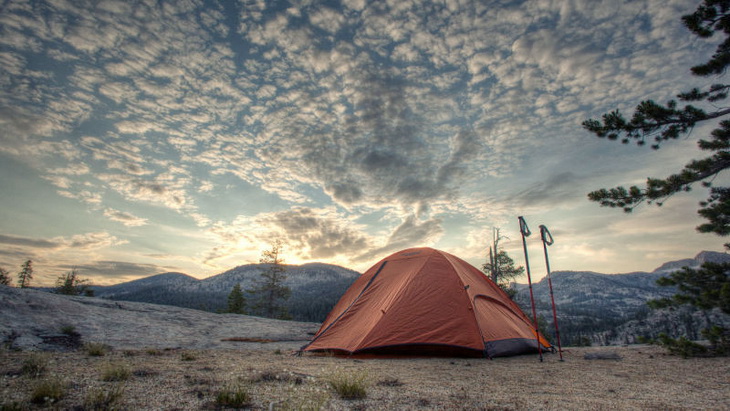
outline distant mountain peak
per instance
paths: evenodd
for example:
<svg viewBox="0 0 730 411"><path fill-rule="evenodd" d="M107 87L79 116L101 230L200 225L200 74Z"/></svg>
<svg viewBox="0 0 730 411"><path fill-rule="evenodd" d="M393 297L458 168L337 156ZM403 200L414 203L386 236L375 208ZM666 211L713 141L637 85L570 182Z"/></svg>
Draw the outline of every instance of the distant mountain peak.
<svg viewBox="0 0 730 411"><path fill-rule="evenodd" d="M655 269L652 273L657 274L666 274L680 270L684 267L697 268L706 262L723 263L730 263L730 254L726 253L710 251L702 251L693 258L690 258L667 262Z"/></svg>
<svg viewBox="0 0 730 411"><path fill-rule="evenodd" d="M707 262L714 262L719 263L730 262L730 254L722 252L706 251L702 251L695 256L695 260L701 264Z"/></svg>
<svg viewBox="0 0 730 411"><path fill-rule="evenodd" d="M227 271L200 280L182 273L165 273L107 287L95 287L95 295L104 298L175 305L212 311L224 309L228 294L237 283L245 291L251 289L269 264L247 264L238 266ZM331 308L351 284L359 277L360 273L339 266L322 263L312 263L301 265L285 265L287 278L283 283L292 290L292 295L286 304L295 319L302 319L310 321L322 321Z"/></svg>

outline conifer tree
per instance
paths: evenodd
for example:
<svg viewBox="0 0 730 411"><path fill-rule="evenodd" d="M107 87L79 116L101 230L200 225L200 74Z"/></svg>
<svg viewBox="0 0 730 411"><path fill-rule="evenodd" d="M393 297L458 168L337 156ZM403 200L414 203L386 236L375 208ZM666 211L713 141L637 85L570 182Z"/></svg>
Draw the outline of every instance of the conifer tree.
<svg viewBox="0 0 730 411"><path fill-rule="evenodd" d="M289 319L291 318L284 304L291 294L291 289L283 284L286 279L286 269L283 264L283 259L281 255L281 243L278 239L272 246L270 250L263 251L260 263L265 264L265 268L261 273L259 279L255 280L253 289L247 290L251 295L254 300L252 305L253 311L269 318Z"/></svg>
<svg viewBox="0 0 730 411"><path fill-rule="evenodd" d="M689 162L677 173L664 178L648 178L644 187L636 186L597 190L588 194L588 198L602 206L623 208L628 213L643 202L660 205L674 194L690 191L694 185L700 184L709 189L708 198L700 203L699 213L707 222L696 227L699 232L716 234L722 236L730 235L730 187L714 186L713 179L730 167L730 120L726 118L730 113L730 108L722 106L721 102L729 97L730 84L716 83L704 89L695 88L677 95L678 100L689 103L680 108L676 100L670 100L665 106L648 99L637 106L631 119L627 120L619 110L604 114L600 120L592 119L583 122L583 127L599 137L628 143L634 141L641 146L651 139L653 149L659 149L662 144L687 135L700 124L718 124L709 134L709 138L698 139L698 148L709 153L707 157ZM653 308L689 304L702 309L717 307L725 311L730 303L730 264L705 264L698 270L685 269L658 281L658 285L677 286L678 293L671 298L652 302ZM718 34L719 43L714 54L705 62L690 68L693 75L703 77L724 75L730 65L730 0L704 0L693 13L682 17L685 27L698 37L708 39ZM710 331L726 347L718 351L730 352L730 330L714 327ZM685 342L664 336L664 341L668 348L689 346ZM730 250L730 242L724 245Z"/></svg>
<svg viewBox="0 0 730 411"><path fill-rule="evenodd" d="M29 259L22 265L21 270L18 274L18 286L21 288L25 288L30 286L30 281L32 280L33 270L32 265L32 261Z"/></svg>
<svg viewBox="0 0 730 411"><path fill-rule="evenodd" d="M715 84L705 89L696 88L676 95L679 101L690 103L680 108L676 100L670 100L665 106L650 100L642 101L636 108L631 120L627 120L619 110L604 114L601 119L590 119L583 122L583 127L599 137L628 143L634 141L642 147L650 140L652 149L659 149L662 144L689 134L696 126L721 120L707 138L698 140L698 147L711 155L705 158L689 162L677 173L664 178L648 178L644 187L635 186L596 190L588 194L588 198L602 206L622 208L627 213L644 202L660 205L674 194L690 191L697 183L709 189L708 198L700 203L699 214L708 221L697 227L697 231L725 236L730 235L730 187L714 186L713 179L730 166L730 120L722 119L730 114L730 108L721 106L720 102L728 98L730 84ZM693 75L704 77L724 75L730 63L730 0L704 0L693 14L682 16L683 24L699 38L710 38L717 34L721 39L716 51L708 61L690 68ZM724 245L730 249L730 244Z"/></svg>
<svg viewBox="0 0 730 411"><path fill-rule="evenodd" d="M0 285L10 286L11 279L8 271L2 268L0 268Z"/></svg>
<svg viewBox="0 0 730 411"><path fill-rule="evenodd" d="M88 280L83 280L79 278L75 269L73 269L65 274L58 277L56 284L56 293L66 295L76 295L87 294L85 295L94 294L87 284Z"/></svg>
<svg viewBox="0 0 730 411"><path fill-rule="evenodd" d="M227 308L225 312L230 313L242 314L246 314L245 308L246 300L243 294L240 284L236 283L228 296L228 301Z"/></svg>
<svg viewBox="0 0 730 411"><path fill-rule="evenodd" d="M515 267L515 261L508 255L506 251L499 249L499 242L505 237L501 237L499 228L493 228L493 234L492 243L489 248L489 253L487 262L482 267L482 271L489 276L489 278L507 293L511 299L517 292L510 287L510 283L520 276L524 274L524 267Z"/></svg>

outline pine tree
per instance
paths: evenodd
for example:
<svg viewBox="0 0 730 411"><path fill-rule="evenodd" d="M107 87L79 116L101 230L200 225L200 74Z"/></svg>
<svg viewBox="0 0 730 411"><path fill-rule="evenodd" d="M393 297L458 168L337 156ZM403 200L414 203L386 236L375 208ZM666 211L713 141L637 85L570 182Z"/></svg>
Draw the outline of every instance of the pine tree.
<svg viewBox="0 0 730 411"><path fill-rule="evenodd" d="M254 300L252 307L255 312L270 318L289 319L291 318L286 307L282 304L291 296L291 291L289 287L282 285L286 279L286 269L283 264L283 259L281 256L281 242L277 240L272 246L271 250L266 250L262 252L260 263L267 266L261 273L259 279L255 281L253 289L247 290Z"/></svg>
<svg viewBox="0 0 730 411"><path fill-rule="evenodd" d="M232 289L228 297L228 301L227 308L225 312L230 313L242 314L246 314L245 306L246 304L246 300L243 294L240 284L236 283Z"/></svg>
<svg viewBox="0 0 730 411"><path fill-rule="evenodd" d="M2 268L0 268L0 285L10 286L11 280L11 279L10 275L8 271Z"/></svg>
<svg viewBox="0 0 730 411"><path fill-rule="evenodd" d="M658 285L668 287L677 287L677 292L674 296L650 301L648 306L655 308L676 307L681 305L688 304L703 310L718 308L726 314L730 314L730 264L706 262L698 270L687 267L661 278L656 281Z"/></svg>
<svg viewBox="0 0 730 411"><path fill-rule="evenodd" d="M499 249L499 242L505 237L501 237L499 228L493 228L493 234L492 243L489 248L489 253L487 262L482 267L482 271L489 276L489 278L507 293L511 299L517 292L510 287L510 283L520 276L524 274L524 267L515 267L515 261L508 255L506 251Z"/></svg>
<svg viewBox="0 0 730 411"><path fill-rule="evenodd" d="M58 277L56 284L56 293L66 295L76 295L87 294L85 295L93 294L93 291L87 285L88 280L83 280L78 277L75 269L73 269L65 274Z"/></svg>
<svg viewBox="0 0 730 411"><path fill-rule="evenodd" d="M588 198L602 206L622 208L627 213L644 202L660 205L675 193L690 191L696 183L709 188L708 199L700 203L699 213L708 222L697 227L697 231L725 236L730 235L730 187L713 186L712 181L720 173L730 167L730 120L722 120L708 138L698 140L699 149L710 153L709 157L689 162L679 173L663 178L648 178L644 187L633 186L628 189L622 186L610 189L599 189L588 194ZM679 101L696 103L679 107L676 100L669 101L665 106L650 100L643 101L637 107L631 119L627 120L619 110L604 114L600 120L590 119L583 122L583 127L599 137L628 143L633 140L640 146L652 140L652 148L659 149L662 144L688 134L703 122L712 123L730 114L730 108L720 106L719 102L728 98L730 84L715 84L703 90L697 88L677 95ZM707 62L691 67L692 74L703 77L723 75L730 64L730 0L704 0L693 14L682 16L683 23L691 32L701 38L709 38L716 34L722 38L715 53Z"/></svg>
<svg viewBox="0 0 730 411"><path fill-rule="evenodd" d="M33 270L32 266L32 262L29 258L22 266L21 270L18 274L18 286L21 288L25 288L30 286L30 282L32 279Z"/></svg>
<svg viewBox="0 0 730 411"><path fill-rule="evenodd" d="M627 213L644 202L660 205L674 194L690 191L696 183L710 189L708 198L701 202L698 213L708 221L696 228L699 232L716 234L722 236L730 235L730 187L713 186L713 180L723 171L730 168L730 120L722 119L730 114L730 108L722 106L719 102L728 98L730 84L714 84L705 89L696 88L676 95L680 101L693 103L680 108L674 99L663 105L650 100L643 101L636 108L631 120L627 120L618 110L603 115L601 120L591 119L583 122L583 127L599 137L628 143L634 140L639 145L645 145L648 138L653 140L652 149L658 149L664 143L686 135L704 122L712 123L719 120L718 127L710 132L709 138L698 140L698 148L710 153L709 157L689 162L680 172L662 179L649 177L644 187L633 186L628 189L622 186L610 189L601 189L588 194L588 198L602 206L622 208ZM702 309L715 306L725 310L730 296L730 265L705 265L698 270L683 270L659 281L659 285L675 285L679 291L674 297L651 303L656 307L689 304ZM693 13L682 17L685 27L698 37L708 39L717 34L721 37L716 51L709 60L691 68L692 75L704 77L724 75L730 64L730 0L704 0ZM724 337L726 348L730 352L730 331L716 327L706 332ZM664 343L669 348L686 347L685 342L664 336ZM730 250L730 242L724 245Z"/></svg>

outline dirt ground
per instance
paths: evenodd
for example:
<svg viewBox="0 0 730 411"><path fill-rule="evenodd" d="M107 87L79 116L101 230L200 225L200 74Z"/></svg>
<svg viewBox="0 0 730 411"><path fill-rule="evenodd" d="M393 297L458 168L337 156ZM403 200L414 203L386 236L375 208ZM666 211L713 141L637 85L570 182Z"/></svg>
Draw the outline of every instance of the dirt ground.
<svg viewBox="0 0 730 411"><path fill-rule="evenodd" d="M234 382L250 396L248 408L269 410L288 409L360 410L369 409L426 410L430 409L545 410L585 409L598 410L670 410L675 409L730 410L730 358L707 358L685 359L664 354L664 349L652 346L569 348L564 354L565 362L559 362L557 354L545 355L545 362L539 362L537 354L495 359L437 358L404 358L370 359L310 355L292 356L288 349L293 347L242 344L242 348L234 350L170 350L148 349L111 351L102 356L91 356L84 350L66 353L0 352L0 410L52 408L76 410L110 408L134 410L183 410L220 409L219 393ZM362 378L366 393L365 399L343 400L330 385L330 381L354 377ZM64 396L54 403L32 404L30 400L34 388L44 381L60 381ZM23 365L38 359L46 368L39 378L23 371ZM128 370L118 381L106 381L110 370ZM106 403L98 398L115 398Z"/></svg>

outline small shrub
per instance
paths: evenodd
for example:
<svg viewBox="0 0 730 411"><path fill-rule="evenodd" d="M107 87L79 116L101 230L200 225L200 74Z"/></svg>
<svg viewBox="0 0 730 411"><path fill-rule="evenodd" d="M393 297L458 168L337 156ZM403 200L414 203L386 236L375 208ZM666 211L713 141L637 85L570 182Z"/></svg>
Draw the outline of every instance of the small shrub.
<svg viewBox="0 0 730 411"><path fill-rule="evenodd" d="M181 355L181 360L184 361L193 361L197 360L197 356L195 353L191 352L183 352Z"/></svg>
<svg viewBox="0 0 730 411"><path fill-rule="evenodd" d="M276 349L274 352L275 355L282 355L282 351L280 349Z"/></svg>
<svg viewBox="0 0 730 411"><path fill-rule="evenodd" d="M147 355L154 356L159 356L163 355L163 352L161 350L154 348L147 348L146 351Z"/></svg>
<svg viewBox="0 0 730 411"><path fill-rule="evenodd" d="M101 379L104 381L124 381L130 378L132 374L129 368L125 364L121 363L108 363L103 367Z"/></svg>
<svg viewBox="0 0 730 411"><path fill-rule="evenodd" d="M88 342L84 346L85 352L86 350L87 355L92 356L98 356L98 357L106 355L107 351L107 346L101 343Z"/></svg>
<svg viewBox="0 0 730 411"><path fill-rule="evenodd" d="M60 327L60 332L68 336L78 336L80 335L77 331L74 325L64 325Z"/></svg>
<svg viewBox="0 0 730 411"><path fill-rule="evenodd" d="M231 383L222 389L216 396L216 402L220 407L241 408L249 406L252 400L252 397L247 387L242 382L234 382L236 383Z"/></svg>
<svg viewBox="0 0 730 411"><path fill-rule="evenodd" d="M159 372L154 370L142 368L141 369L137 369L132 372L132 376L133 375L137 377L146 377L159 375Z"/></svg>
<svg viewBox="0 0 730 411"><path fill-rule="evenodd" d="M120 384L116 384L111 387L112 388L106 389L102 387L92 390L86 396L83 405L83 411L108 411L117 410L122 408L120 404L124 391L124 387Z"/></svg>
<svg viewBox="0 0 730 411"><path fill-rule="evenodd" d="M301 386L291 386L283 403L281 409L287 410L306 411L318 411L322 410L331 398L331 394L327 391L317 386Z"/></svg>
<svg viewBox="0 0 730 411"><path fill-rule="evenodd" d="M341 399L349 400L364 399L367 395L367 374L363 371L358 373L352 372L338 371L329 377L328 382L329 386L333 389Z"/></svg>
<svg viewBox="0 0 730 411"><path fill-rule="evenodd" d="M44 379L35 385L31 393L30 402L34 404L52 404L62 399L65 395L65 384L61 381L57 379Z"/></svg>
<svg viewBox="0 0 730 411"><path fill-rule="evenodd" d="M28 407L21 403L17 402L13 402L11 403L6 403L0 404L0 411L23 411L28 410Z"/></svg>
<svg viewBox="0 0 730 411"><path fill-rule="evenodd" d="M396 378L387 378L377 382L377 385L380 386L395 387L402 386L405 384Z"/></svg>
<svg viewBox="0 0 730 411"><path fill-rule="evenodd" d="M681 337L677 339L673 339L664 333L659 334L658 339L655 343L665 348L673 355L679 355L684 358L706 356L708 355L708 351L707 347L689 340L685 337Z"/></svg>
<svg viewBox="0 0 730 411"><path fill-rule="evenodd" d="M303 381L302 377L294 374L290 372L284 371L280 372L272 370L266 370L259 373L255 376L249 380L254 383L277 382L290 382L296 385L301 385Z"/></svg>
<svg viewBox="0 0 730 411"><path fill-rule="evenodd" d="M676 339L670 337L664 333L660 333L656 340L645 338L639 340L643 343L653 344L661 346L668 350L669 354L682 356L683 358L698 357L711 357L726 356L730 355L730 330L718 326L714 326L709 329L705 329L701 331L702 335L709 341L709 346L696 343L684 337Z"/></svg>
<svg viewBox="0 0 730 411"><path fill-rule="evenodd" d="M49 360L49 355L44 353L31 353L23 362L21 368L21 374L26 375L32 378L38 378L42 376L46 371L48 366Z"/></svg>
<svg viewBox="0 0 730 411"><path fill-rule="evenodd" d="M701 331L702 335L710 342L710 350L717 356L726 356L730 355L730 330L719 326L713 326L709 329L705 329Z"/></svg>

